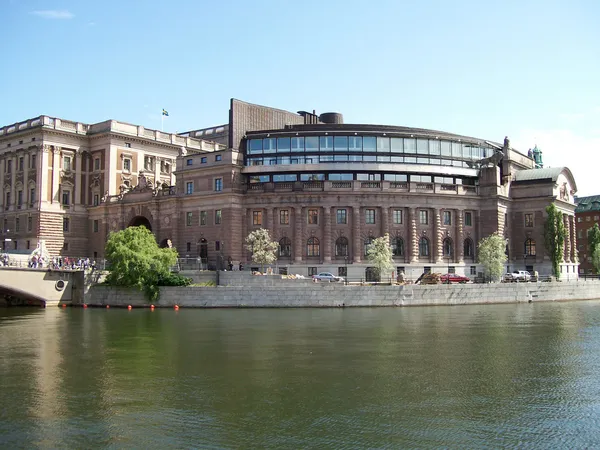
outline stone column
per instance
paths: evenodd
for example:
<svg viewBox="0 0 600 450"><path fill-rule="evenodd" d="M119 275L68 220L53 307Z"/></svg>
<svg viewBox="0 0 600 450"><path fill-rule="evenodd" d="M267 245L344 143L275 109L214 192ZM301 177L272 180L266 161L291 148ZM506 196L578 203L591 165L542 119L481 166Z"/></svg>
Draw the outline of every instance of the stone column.
<svg viewBox="0 0 600 450"><path fill-rule="evenodd" d="M16 186L16 175L18 167L18 158L16 154L16 152L12 157L12 161L11 186L11 206L12 204L11 210L15 210L16 208L16 201L17 197Z"/></svg>
<svg viewBox="0 0 600 450"><path fill-rule="evenodd" d="M268 230L272 240L274 235L273 222L273 209L269 207L268 207L264 209L265 213L265 219L264 228Z"/></svg>
<svg viewBox="0 0 600 450"><path fill-rule="evenodd" d="M353 209L353 221L352 225L353 239L353 259L355 263L360 263L361 261L362 250L361 245L361 232L360 211L360 207L356 206Z"/></svg>
<svg viewBox="0 0 600 450"><path fill-rule="evenodd" d="M154 172L155 182L160 179L160 162L159 158L155 157L149 157L152 158L151 163L153 160L154 164ZM147 155L144 155L143 162L143 169L146 170L146 159ZM138 166L138 173L140 169Z"/></svg>
<svg viewBox="0 0 600 450"><path fill-rule="evenodd" d="M417 263L419 260L419 245L417 229L416 218L417 213L416 208L409 208L409 224L410 246L410 263Z"/></svg>
<svg viewBox="0 0 600 450"><path fill-rule="evenodd" d="M4 210L4 205L5 199L4 186L5 166L6 162L5 158L0 158L0 207L3 212Z"/></svg>
<svg viewBox="0 0 600 450"><path fill-rule="evenodd" d="M293 251L294 261L298 263L302 262L302 253L303 244L302 246L303 226L303 215L301 206L297 206L293 208L294 212L294 247Z"/></svg>
<svg viewBox="0 0 600 450"><path fill-rule="evenodd" d="M386 206L382 207L381 208L381 235L384 236L385 234L389 234L389 228L390 230L389 221L389 208Z"/></svg>
<svg viewBox="0 0 600 450"><path fill-rule="evenodd" d="M37 174L37 186L39 193L39 199L40 203L49 201L48 182L49 163L50 155L50 146L45 145L41 148L40 157L40 161L38 161Z"/></svg>
<svg viewBox="0 0 600 450"><path fill-rule="evenodd" d="M575 216L569 216L570 225L571 243L571 262L576 263L580 260L578 258L577 247L577 238L575 222Z"/></svg>
<svg viewBox="0 0 600 450"><path fill-rule="evenodd" d="M89 152L85 152L87 153L82 154L82 158L85 154L84 163L85 161L84 169L85 177L85 181L83 187L83 197L82 204L87 205L91 203L89 198L90 184L90 161L92 164L92 171L93 169L93 161Z"/></svg>
<svg viewBox="0 0 600 450"><path fill-rule="evenodd" d="M81 200L81 191L82 193L81 184L81 179L82 157L82 152L78 152L74 155L75 163L75 171L74 184L75 182L74 191L74 196L73 203L74 207L82 203Z"/></svg>
<svg viewBox="0 0 600 450"><path fill-rule="evenodd" d="M564 251L563 254L564 255L563 260L564 262L569 263L571 262L571 249L570 226L570 220L569 215L563 214L563 221L565 229Z"/></svg>
<svg viewBox="0 0 600 450"><path fill-rule="evenodd" d="M324 262L331 262L332 258L331 252L332 246L331 237L332 235L331 230L332 226L331 215L331 207L326 206L323 208L324 216L323 244L324 256Z"/></svg>
<svg viewBox="0 0 600 450"><path fill-rule="evenodd" d="M24 156L23 179L23 200L25 205L24 207L25 209L29 208L29 204L31 203L31 199L29 199L28 173L29 169L30 161L31 156L29 151L27 151Z"/></svg>
<svg viewBox="0 0 600 450"><path fill-rule="evenodd" d="M53 150L52 178L52 182L51 203L60 202L59 188L60 184L60 157L61 151L60 147L55 146Z"/></svg>
<svg viewBox="0 0 600 450"><path fill-rule="evenodd" d="M463 220L464 210L456 210L456 228L455 251L455 255L458 255L457 261L460 265L464 263L464 247L463 242L464 244L463 227Z"/></svg>
<svg viewBox="0 0 600 450"><path fill-rule="evenodd" d="M441 227L441 212L437 207L434 211L434 227L432 247L432 251L433 261L437 264L442 264L444 255L443 254L443 233Z"/></svg>

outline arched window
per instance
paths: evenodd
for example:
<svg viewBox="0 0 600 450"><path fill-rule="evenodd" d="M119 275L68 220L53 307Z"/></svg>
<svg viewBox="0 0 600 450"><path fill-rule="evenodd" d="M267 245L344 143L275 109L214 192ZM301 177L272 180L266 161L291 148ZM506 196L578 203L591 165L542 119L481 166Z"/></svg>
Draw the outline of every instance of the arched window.
<svg viewBox="0 0 600 450"><path fill-rule="evenodd" d="M279 256L282 257L290 257L291 255L291 241L289 238L285 237L279 241Z"/></svg>
<svg viewBox="0 0 600 450"><path fill-rule="evenodd" d="M443 256L446 257L452 257L453 255L453 249L452 240L449 238L445 238L443 241Z"/></svg>
<svg viewBox="0 0 600 450"><path fill-rule="evenodd" d="M391 242L391 246L392 252L394 257L400 257L404 256L404 242L402 238L398 237L394 238L392 238Z"/></svg>
<svg viewBox="0 0 600 450"><path fill-rule="evenodd" d="M320 245L319 241L316 237L312 237L308 239L307 244L307 256L310 257L316 257L320 255Z"/></svg>
<svg viewBox="0 0 600 450"><path fill-rule="evenodd" d="M340 237L336 240L335 245L335 256L339 257L343 257L348 256L348 239L345 237Z"/></svg>
<svg viewBox="0 0 600 450"><path fill-rule="evenodd" d="M473 242L470 238L466 238L464 242L463 248L464 252L464 256L468 258L473 258L474 256L474 249Z"/></svg>
<svg viewBox="0 0 600 450"><path fill-rule="evenodd" d="M429 242L427 238L423 237L422 237L419 242L419 256L421 257L425 257L429 256Z"/></svg>
<svg viewBox="0 0 600 450"><path fill-rule="evenodd" d="M525 241L525 246L524 251L526 256L535 256L536 254L536 244L534 240L530 238Z"/></svg>
<svg viewBox="0 0 600 450"><path fill-rule="evenodd" d="M368 250L371 245L373 238L371 237L369 237L364 239L364 255L367 256Z"/></svg>

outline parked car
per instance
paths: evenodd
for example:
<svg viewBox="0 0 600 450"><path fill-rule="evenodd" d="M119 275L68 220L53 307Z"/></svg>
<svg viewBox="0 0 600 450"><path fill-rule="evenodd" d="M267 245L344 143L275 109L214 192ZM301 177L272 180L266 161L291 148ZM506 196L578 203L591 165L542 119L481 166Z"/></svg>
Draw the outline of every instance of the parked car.
<svg viewBox="0 0 600 450"><path fill-rule="evenodd" d="M322 272L312 276L314 282L315 281L337 282L343 282L345 278L338 276L336 276L329 272Z"/></svg>
<svg viewBox="0 0 600 450"><path fill-rule="evenodd" d="M461 283L462 284L469 282L470 282L470 278L458 274L452 273L448 273L443 275L440 277L440 282L443 284Z"/></svg>
<svg viewBox="0 0 600 450"><path fill-rule="evenodd" d="M514 271L510 273L507 273L504 277L504 281L507 282L527 282L531 280L531 275L528 271L522 270L520 271Z"/></svg>

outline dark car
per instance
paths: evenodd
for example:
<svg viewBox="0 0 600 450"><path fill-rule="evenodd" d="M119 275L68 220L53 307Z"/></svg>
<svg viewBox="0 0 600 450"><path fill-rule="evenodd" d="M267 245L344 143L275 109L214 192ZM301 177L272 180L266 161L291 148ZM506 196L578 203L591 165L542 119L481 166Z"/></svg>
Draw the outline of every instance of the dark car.
<svg viewBox="0 0 600 450"><path fill-rule="evenodd" d="M463 284L471 281L468 277L457 274L452 273L448 273L441 276L440 279L441 283L447 284L458 283L459 283Z"/></svg>

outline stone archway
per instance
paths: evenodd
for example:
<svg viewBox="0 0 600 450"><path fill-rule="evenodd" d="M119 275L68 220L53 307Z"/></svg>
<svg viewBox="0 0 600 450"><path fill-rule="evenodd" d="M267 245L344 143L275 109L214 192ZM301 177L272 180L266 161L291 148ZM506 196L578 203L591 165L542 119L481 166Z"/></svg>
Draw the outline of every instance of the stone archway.
<svg viewBox="0 0 600 450"><path fill-rule="evenodd" d="M127 226L128 227L142 226L146 227L149 231L152 231L152 227L150 221L144 216L136 216L132 218Z"/></svg>

